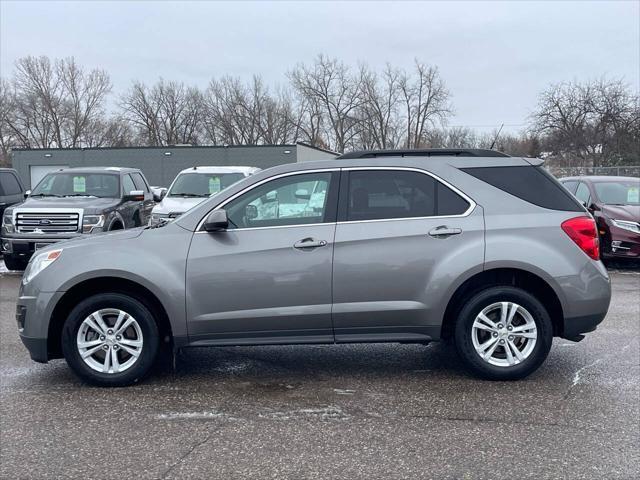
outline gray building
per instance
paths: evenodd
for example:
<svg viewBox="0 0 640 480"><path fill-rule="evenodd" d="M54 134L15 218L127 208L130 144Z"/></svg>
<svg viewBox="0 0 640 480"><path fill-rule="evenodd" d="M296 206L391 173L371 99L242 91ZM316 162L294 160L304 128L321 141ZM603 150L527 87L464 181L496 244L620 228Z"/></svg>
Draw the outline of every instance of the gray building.
<svg viewBox="0 0 640 480"><path fill-rule="evenodd" d="M301 143L296 144L253 146L182 146L160 147L96 148L60 149L14 149L11 153L12 164L28 189L33 188L48 172L68 167L101 166L132 167L141 169L151 185L168 187L179 171L194 166L255 166L263 169L282 164L336 158L336 153Z"/></svg>

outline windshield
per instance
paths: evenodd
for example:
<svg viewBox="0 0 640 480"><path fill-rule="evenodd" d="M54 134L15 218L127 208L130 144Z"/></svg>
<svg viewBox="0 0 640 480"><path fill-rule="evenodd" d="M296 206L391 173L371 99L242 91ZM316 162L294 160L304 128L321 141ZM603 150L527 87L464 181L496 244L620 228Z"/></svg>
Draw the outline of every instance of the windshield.
<svg viewBox="0 0 640 480"><path fill-rule="evenodd" d="M32 191L31 196L48 196L61 197L82 196L106 198L119 198L120 187L118 175L102 173L74 173L58 172L46 175L42 181Z"/></svg>
<svg viewBox="0 0 640 480"><path fill-rule="evenodd" d="M223 174L217 173L185 173L179 175L171 187L168 196L177 197L206 197L217 193L244 178L243 173L227 173Z"/></svg>
<svg viewBox="0 0 640 480"><path fill-rule="evenodd" d="M595 189L598 197L602 203L614 205L640 205L640 179L637 181L632 180L626 181L612 181L598 182L594 183Z"/></svg>

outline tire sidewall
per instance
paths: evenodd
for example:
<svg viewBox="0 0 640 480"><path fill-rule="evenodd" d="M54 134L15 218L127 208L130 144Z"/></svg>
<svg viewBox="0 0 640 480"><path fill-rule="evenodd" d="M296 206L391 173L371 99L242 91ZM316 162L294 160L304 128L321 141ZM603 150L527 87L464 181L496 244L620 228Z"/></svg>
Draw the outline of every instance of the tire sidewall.
<svg viewBox="0 0 640 480"><path fill-rule="evenodd" d="M544 362L550 350L553 338L553 329L551 320L547 311L539 300L524 290L515 287L497 286L482 291L471 297L469 301L463 306L458 315L455 331L455 339L456 347L465 364L475 373L483 378L495 380L515 380L524 378L533 372ZM510 367L501 367L490 364L480 358L473 345L472 338L472 326L477 315L486 307L494 303L506 301L517 303L529 311L535 321L537 330L537 339L535 347L527 359L521 363Z"/></svg>
<svg viewBox="0 0 640 480"><path fill-rule="evenodd" d="M79 303L70 313L64 325L62 333L62 347L64 356L72 370L83 380L96 386L124 386L139 382L150 370L155 360L158 350L159 338L157 326L151 312L139 301L124 294L110 293L95 295L88 298ZM81 357L76 342L78 330L86 317L98 310L108 308L120 309L134 317L138 323L142 332L144 342L141 354L136 363L122 373L110 374L95 371L88 366Z"/></svg>

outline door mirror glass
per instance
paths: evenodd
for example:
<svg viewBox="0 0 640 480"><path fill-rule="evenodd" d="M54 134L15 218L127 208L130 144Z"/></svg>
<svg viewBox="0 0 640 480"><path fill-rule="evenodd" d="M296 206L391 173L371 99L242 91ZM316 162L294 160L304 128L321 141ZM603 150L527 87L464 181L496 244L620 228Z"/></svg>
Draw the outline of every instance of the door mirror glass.
<svg viewBox="0 0 640 480"><path fill-rule="evenodd" d="M223 209L212 211L207 217L204 223L203 227L205 231L210 232L223 231L227 229L229 224L227 216L227 212Z"/></svg>
<svg viewBox="0 0 640 480"><path fill-rule="evenodd" d="M124 198L125 201L143 201L144 199L144 191L140 190L131 190L128 195L125 195Z"/></svg>

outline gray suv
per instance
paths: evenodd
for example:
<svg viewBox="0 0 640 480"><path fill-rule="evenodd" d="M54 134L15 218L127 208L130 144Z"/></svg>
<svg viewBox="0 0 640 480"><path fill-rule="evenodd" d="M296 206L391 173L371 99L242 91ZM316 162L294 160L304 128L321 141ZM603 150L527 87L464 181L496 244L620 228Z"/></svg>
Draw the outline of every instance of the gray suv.
<svg viewBox="0 0 640 480"><path fill-rule="evenodd" d="M38 250L56 242L85 235L140 226L148 223L156 197L151 191L141 171L133 168L105 167L88 168L68 168L49 173L28 194L24 202L6 209L2 216L1 247L6 267L11 270L24 270L30 257Z"/></svg>
<svg viewBox="0 0 640 480"><path fill-rule="evenodd" d="M542 160L507 157L488 150L358 152L330 161L283 165L252 175L198 205L172 223L97 236L45 248L32 259L24 275L16 310L19 333L33 360L43 362L62 356L84 381L105 386L127 385L143 379L161 351L170 354L183 347L374 342L427 342L451 338L468 369L484 378L500 380L521 379L537 369L547 357L554 336L579 341L605 318L610 299L610 280L599 258L598 239L593 219L579 202L542 168Z"/></svg>

